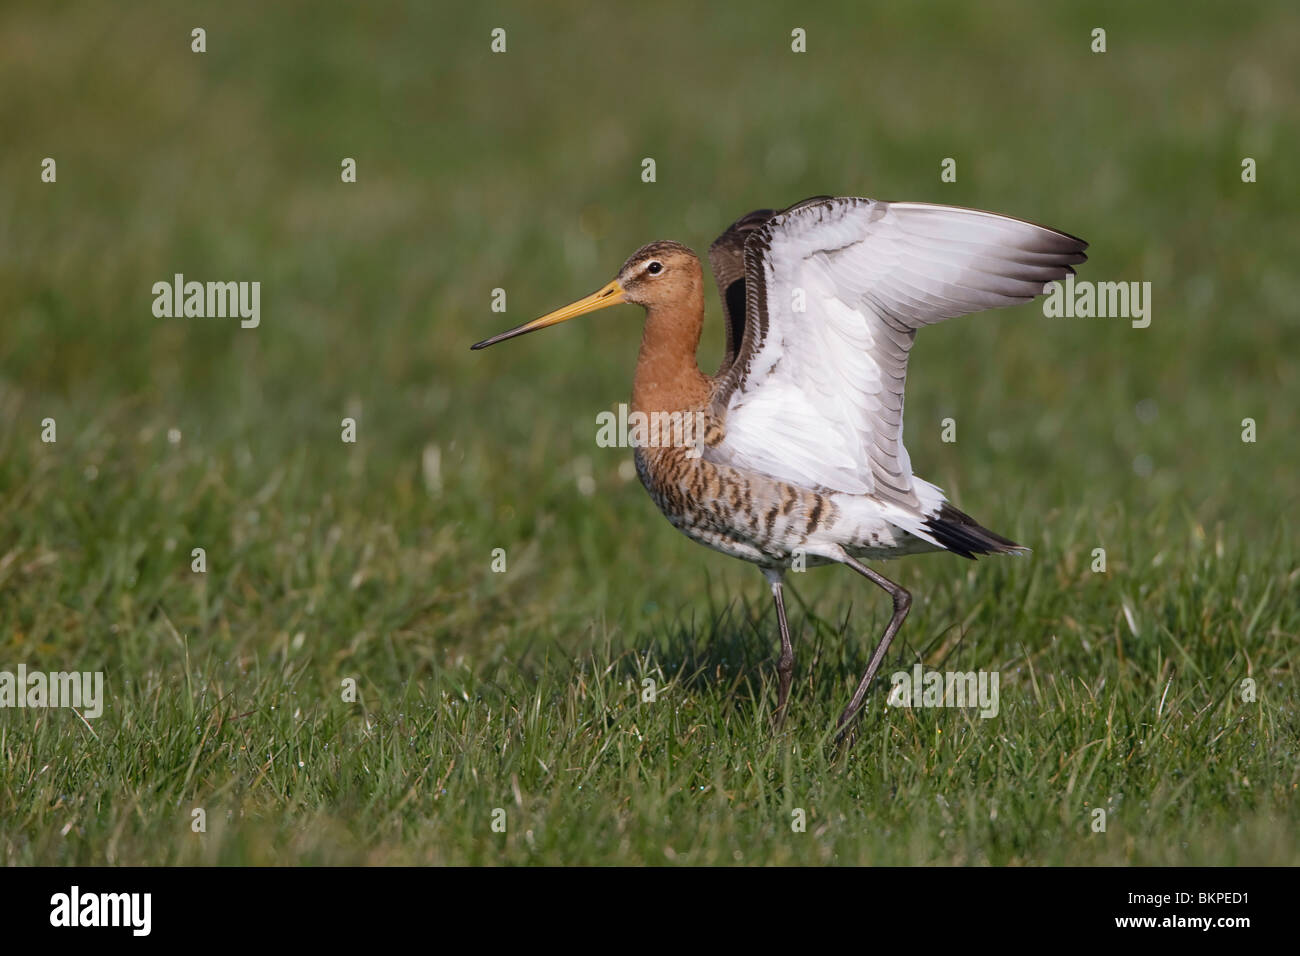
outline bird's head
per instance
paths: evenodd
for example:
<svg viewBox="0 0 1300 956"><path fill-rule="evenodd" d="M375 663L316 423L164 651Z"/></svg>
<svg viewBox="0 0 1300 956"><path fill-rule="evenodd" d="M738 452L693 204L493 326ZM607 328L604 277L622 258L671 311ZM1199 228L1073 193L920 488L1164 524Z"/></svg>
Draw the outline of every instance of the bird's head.
<svg viewBox="0 0 1300 956"><path fill-rule="evenodd" d="M644 246L627 259L613 280L597 291L564 307L518 327L474 344L471 348L475 350L582 315L622 303L634 303L650 309L699 294L702 284L702 270L699 259L691 249L676 241L662 240Z"/></svg>

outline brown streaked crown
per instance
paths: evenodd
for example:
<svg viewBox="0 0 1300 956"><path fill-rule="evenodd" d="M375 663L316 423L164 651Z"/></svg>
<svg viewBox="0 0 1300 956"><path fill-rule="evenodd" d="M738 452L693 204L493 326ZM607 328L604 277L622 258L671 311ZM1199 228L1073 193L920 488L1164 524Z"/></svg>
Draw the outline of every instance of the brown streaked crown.
<svg viewBox="0 0 1300 956"><path fill-rule="evenodd" d="M683 295L688 295L702 284L702 269L699 257L688 247L673 240L662 240L645 245L632 254L619 270L617 281L625 291L627 301L649 307L682 300Z"/></svg>

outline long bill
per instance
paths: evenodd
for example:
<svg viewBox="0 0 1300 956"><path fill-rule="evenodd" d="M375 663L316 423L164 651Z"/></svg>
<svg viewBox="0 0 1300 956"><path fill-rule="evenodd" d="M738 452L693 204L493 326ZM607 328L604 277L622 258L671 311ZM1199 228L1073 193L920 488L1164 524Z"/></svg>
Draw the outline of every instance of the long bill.
<svg viewBox="0 0 1300 956"><path fill-rule="evenodd" d="M616 279L596 292L555 311L510 330L481 341L471 346L471 350L478 350L515 337L568 320L575 317L626 302L626 293Z"/></svg>

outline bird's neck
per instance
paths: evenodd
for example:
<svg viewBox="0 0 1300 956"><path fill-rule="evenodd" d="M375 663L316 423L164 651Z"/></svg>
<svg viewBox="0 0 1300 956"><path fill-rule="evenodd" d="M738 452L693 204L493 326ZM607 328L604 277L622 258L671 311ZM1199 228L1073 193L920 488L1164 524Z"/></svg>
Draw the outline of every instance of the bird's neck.
<svg viewBox="0 0 1300 956"><path fill-rule="evenodd" d="M690 294L670 306L651 306L647 312L633 388L632 410L644 412L694 410L706 404L711 393L710 381L699 369L695 355L702 332L704 307L701 283L696 282Z"/></svg>

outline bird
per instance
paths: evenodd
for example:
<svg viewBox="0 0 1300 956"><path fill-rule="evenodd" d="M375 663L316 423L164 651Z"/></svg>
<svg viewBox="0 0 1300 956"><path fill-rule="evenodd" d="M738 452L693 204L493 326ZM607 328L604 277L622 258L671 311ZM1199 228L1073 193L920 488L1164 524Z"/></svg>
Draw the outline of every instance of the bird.
<svg viewBox="0 0 1300 956"><path fill-rule="evenodd" d="M623 302L643 306L645 319L632 390L631 413L694 424L667 441L639 440L633 450L637 474L658 508L677 529L696 542L758 566L771 589L780 636L775 726L785 722L795 659L783 598L784 577L793 568L842 564L881 588L892 599L892 613L854 693L836 722L836 741L851 743L869 689L912 604L911 593L865 563L939 550L965 558L1029 550L986 528L949 502L941 489L915 475L903 439L904 388L910 353L918 330L952 317L1031 301L1086 260L1085 240L1022 219L956 206L817 195L781 210L760 208L737 219L708 251L724 317L725 357L713 376L700 371L696 355L705 317L704 268L693 250L674 240L655 241L634 252L605 287L560 309L472 345L477 350Z"/></svg>

